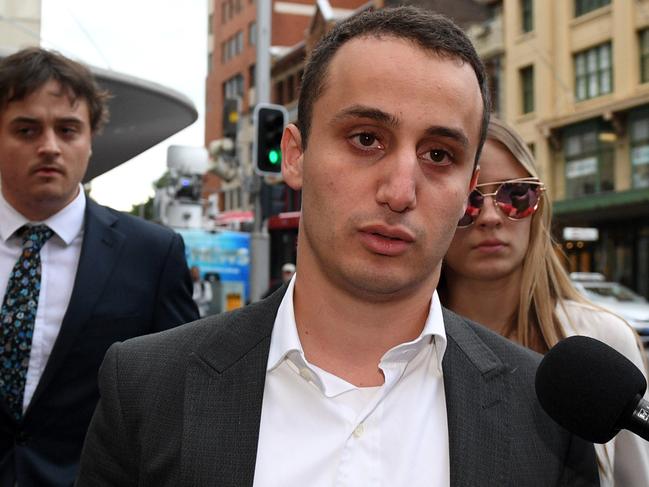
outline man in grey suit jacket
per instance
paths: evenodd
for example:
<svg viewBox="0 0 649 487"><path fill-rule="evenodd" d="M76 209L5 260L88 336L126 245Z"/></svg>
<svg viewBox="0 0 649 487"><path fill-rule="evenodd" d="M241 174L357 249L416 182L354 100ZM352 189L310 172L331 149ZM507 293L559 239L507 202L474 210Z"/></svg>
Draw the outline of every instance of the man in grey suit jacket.
<svg viewBox="0 0 649 487"><path fill-rule="evenodd" d="M86 439L78 486L325 486L336 485L569 486L598 484L593 448L554 424L541 410L534 396L533 377L539 356L441 308L435 291L443 258L478 174L476 164L484 139L489 110L485 72L471 44L459 28L442 16L410 7L366 12L338 24L314 49L303 75L297 124L286 127L281 145L284 182L302 193L302 213L298 237L297 272L289 284L265 300L227 315L205 319L174 330L111 347L100 372L101 398Z"/></svg>

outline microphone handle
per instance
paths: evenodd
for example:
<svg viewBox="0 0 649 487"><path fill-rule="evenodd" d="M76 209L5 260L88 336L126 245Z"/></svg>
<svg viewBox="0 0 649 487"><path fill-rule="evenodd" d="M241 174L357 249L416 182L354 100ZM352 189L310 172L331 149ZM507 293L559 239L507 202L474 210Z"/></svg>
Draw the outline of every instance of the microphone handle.
<svg viewBox="0 0 649 487"><path fill-rule="evenodd" d="M624 428L630 431L648 441L649 441L649 402L638 395L639 399L637 404L631 415L625 423Z"/></svg>

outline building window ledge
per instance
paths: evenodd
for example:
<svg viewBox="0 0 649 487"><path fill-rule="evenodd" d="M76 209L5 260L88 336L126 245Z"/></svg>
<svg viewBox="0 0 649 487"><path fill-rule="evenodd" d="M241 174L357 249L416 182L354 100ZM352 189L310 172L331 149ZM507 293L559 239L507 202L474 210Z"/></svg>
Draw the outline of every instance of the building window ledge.
<svg viewBox="0 0 649 487"><path fill-rule="evenodd" d="M571 28L572 27L590 22L601 17L611 15L612 11L612 6L613 5L609 4L592 11L582 15L572 18L569 24Z"/></svg>

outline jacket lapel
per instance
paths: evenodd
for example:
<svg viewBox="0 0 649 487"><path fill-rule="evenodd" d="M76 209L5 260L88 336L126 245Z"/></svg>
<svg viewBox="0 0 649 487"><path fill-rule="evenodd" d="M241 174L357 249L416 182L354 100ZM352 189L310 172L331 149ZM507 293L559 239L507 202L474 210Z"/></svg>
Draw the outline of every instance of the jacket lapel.
<svg viewBox="0 0 649 487"><path fill-rule="evenodd" d="M125 238L123 234L112 228L118 218L91 200L87 199L82 247L75 281L69 305L63 319L58 336L47 364L26 414L27 415L39 398L64 360L78 334L89 319L93 310L105 287L112 271L115 267Z"/></svg>
<svg viewBox="0 0 649 487"><path fill-rule="evenodd" d="M444 310L444 319L448 341L443 361L443 369L449 434L450 477L452 486L501 486L507 484L507 472L510 455L510 406L509 397L510 389L507 379L507 367L459 316Z"/></svg>
<svg viewBox="0 0 649 487"><path fill-rule="evenodd" d="M244 487L253 485L264 386L271 334L277 310L284 293L277 293L265 301L248 306L224 327L219 328L191 357L186 376L181 472L183 485L212 485L222 487Z"/></svg>

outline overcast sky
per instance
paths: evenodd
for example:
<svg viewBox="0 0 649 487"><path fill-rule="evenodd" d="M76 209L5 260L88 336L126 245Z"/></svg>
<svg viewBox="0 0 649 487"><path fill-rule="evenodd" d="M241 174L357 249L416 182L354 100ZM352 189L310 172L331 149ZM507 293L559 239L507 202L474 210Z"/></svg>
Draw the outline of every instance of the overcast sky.
<svg viewBox="0 0 649 487"><path fill-rule="evenodd" d="M183 93L193 101L199 113L199 119L189 127L130 161L93 180L91 196L99 202L122 210L129 210L133 204L141 203L153 194L152 183L166 170L166 150L170 144L191 145L204 145L204 88L206 73L207 41L207 0L114 0L110 1L86 0L42 0L42 42L45 47L54 48L69 56L87 63L156 82Z"/></svg>

